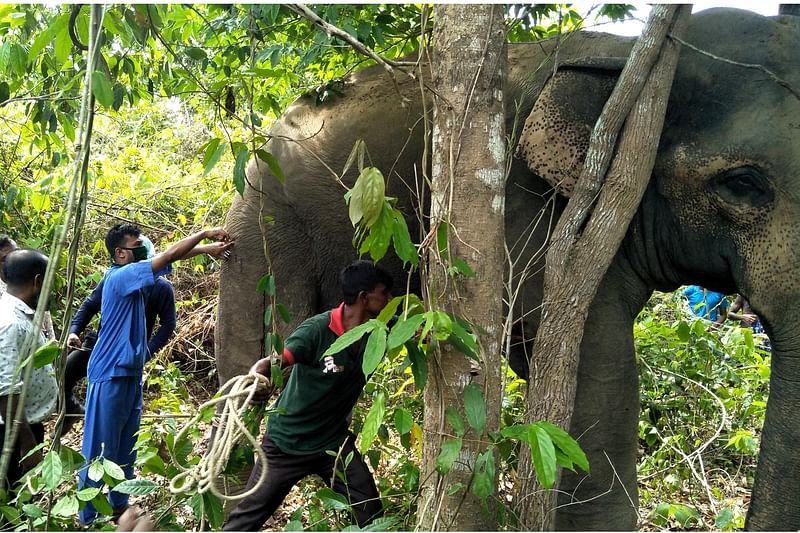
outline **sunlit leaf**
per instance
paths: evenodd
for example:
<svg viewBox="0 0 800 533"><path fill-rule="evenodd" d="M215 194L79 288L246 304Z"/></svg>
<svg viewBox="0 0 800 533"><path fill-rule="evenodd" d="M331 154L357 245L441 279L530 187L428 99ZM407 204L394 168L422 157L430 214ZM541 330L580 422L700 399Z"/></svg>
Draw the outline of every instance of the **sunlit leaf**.
<svg viewBox="0 0 800 533"><path fill-rule="evenodd" d="M464 390L464 402L466 417L469 424L475 431L478 435L482 435L485 429L486 417L486 408L482 392L479 386L474 383L469 383Z"/></svg>
<svg viewBox="0 0 800 533"><path fill-rule="evenodd" d="M443 442L441 450L436 460L436 470L442 475L446 474L450 471L462 448L462 438L457 438L455 439L448 439Z"/></svg>
<svg viewBox="0 0 800 533"><path fill-rule="evenodd" d="M359 450L362 455L367 453L378 433L379 428L383 422L385 415L385 394L381 391L376 397L365 419L363 427L360 435Z"/></svg>

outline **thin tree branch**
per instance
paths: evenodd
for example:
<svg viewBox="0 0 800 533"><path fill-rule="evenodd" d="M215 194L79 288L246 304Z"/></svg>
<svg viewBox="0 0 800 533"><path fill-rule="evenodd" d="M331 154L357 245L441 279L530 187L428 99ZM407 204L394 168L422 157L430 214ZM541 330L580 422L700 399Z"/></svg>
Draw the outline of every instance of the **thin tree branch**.
<svg viewBox="0 0 800 533"><path fill-rule="evenodd" d="M739 62L729 59L721 57L699 48L687 42L679 37L670 34L667 36L680 44L696 52L718 61L737 66L758 70L765 74L776 83L786 89L796 98L800 101L800 92L794 89L791 84L760 64L755 64Z"/></svg>

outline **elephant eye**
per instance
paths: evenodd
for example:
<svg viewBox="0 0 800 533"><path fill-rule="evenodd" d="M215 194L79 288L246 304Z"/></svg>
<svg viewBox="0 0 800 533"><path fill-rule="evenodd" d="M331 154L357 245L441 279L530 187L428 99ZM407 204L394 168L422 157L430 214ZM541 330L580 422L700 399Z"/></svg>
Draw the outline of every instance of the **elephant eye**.
<svg viewBox="0 0 800 533"><path fill-rule="evenodd" d="M725 202L745 207L762 207L772 202L774 198L774 193L766 179L757 168L745 166L722 172L710 180L710 186Z"/></svg>

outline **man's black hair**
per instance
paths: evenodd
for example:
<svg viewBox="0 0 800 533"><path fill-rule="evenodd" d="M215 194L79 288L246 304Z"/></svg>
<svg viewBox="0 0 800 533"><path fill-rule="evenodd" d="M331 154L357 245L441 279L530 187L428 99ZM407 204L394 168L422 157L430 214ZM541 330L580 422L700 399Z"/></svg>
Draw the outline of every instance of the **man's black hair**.
<svg viewBox="0 0 800 533"><path fill-rule="evenodd" d="M352 305L356 300L360 291L370 292L374 290L378 284L383 284L387 289L391 289L393 284L393 280L390 274L380 267L375 266L373 262L368 260L357 260L343 269L340 275L340 283L342 290L345 304Z"/></svg>
<svg viewBox="0 0 800 533"><path fill-rule="evenodd" d="M128 236L140 237L141 232L138 226L131 224L118 224L110 228L105 238L105 244L109 254L113 261L114 255L115 248L122 246Z"/></svg>
<svg viewBox="0 0 800 533"><path fill-rule="evenodd" d="M0 249L3 249L9 246L14 246L15 242L9 235L5 234L0 234Z"/></svg>
<svg viewBox="0 0 800 533"><path fill-rule="evenodd" d="M19 287L27 285L34 280L37 275L44 276L48 262L48 257L40 251L35 249L18 249L7 255L3 267L3 271L7 285Z"/></svg>

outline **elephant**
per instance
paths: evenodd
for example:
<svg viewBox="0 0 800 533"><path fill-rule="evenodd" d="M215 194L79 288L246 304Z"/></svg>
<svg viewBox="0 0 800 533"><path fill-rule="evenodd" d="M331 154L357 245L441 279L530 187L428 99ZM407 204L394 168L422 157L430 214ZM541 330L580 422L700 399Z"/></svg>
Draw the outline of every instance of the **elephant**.
<svg viewBox="0 0 800 533"><path fill-rule="evenodd" d="M565 471L560 482L560 503L583 502L558 508L555 527L568 530L635 529L638 519L636 473L639 396L632 323L654 290L671 291L690 283L728 294L741 293L760 316L772 344L770 393L746 527L750 529L800 529L800 354L800 288L800 53L800 17L764 17L736 9L712 9L693 15L681 51L656 160L646 192L592 304L580 350L578 389L570 433L579 438L592 467L590 476ZM424 169L423 99L419 81L399 75L395 81L378 65L351 74L341 92L320 104L311 94L297 99L274 125L265 149L276 158L286 179L282 183L260 158L248 163L246 192L235 198L227 217L227 229L236 239L235 254L222 266L215 346L220 380L242 373L265 351L264 295L256 292L257 281L270 269L277 283L277 300L288 306L295 324L340 302L336 280L340 269L356 257L342 186L333 175L343 169L356 140L365 139L371 162L386 175L387 190L407 217L411 235L420 235L415 179ZM578 177L593 127L631 49L633 39L600 33L578 32L556 42L509 44L505 92L508 129L517 143L507 182L505 212L507 245L523 267L514 271L522 291L514 306L515 370L523 375L539 319L537 308L542 299L543 251L553 224L568 202L566 184ZM400 280L406 276L398 258L389 256L380 262ZM342 180L349 187L357 173L351 169Z"/></svg>

